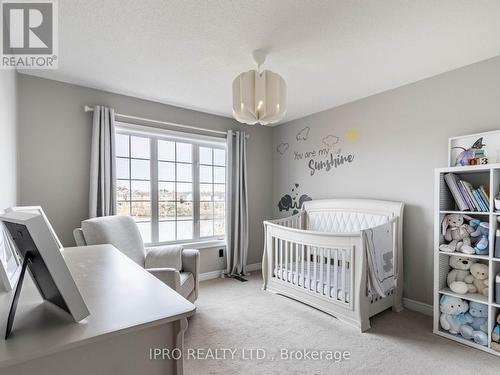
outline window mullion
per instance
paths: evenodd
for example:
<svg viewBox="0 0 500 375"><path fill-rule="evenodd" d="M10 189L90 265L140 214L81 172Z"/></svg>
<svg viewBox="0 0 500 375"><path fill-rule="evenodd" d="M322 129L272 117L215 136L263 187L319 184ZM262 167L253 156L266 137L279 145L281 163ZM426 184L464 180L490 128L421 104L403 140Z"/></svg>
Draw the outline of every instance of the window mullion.
<svg viewBox="0 0 500 375"><path fill-rule="evenodd" d="M150 164L151 186L151 213L152 243L159 243L159 208L158 185L158 140L155 138L150 138L150 156L151 160Z"/></svg>
<svg viewBox="0 0 500 375"><path fill-rule="evenodd" d="M193 171L193 225L194 223L193 232L193 239L198 240L200 237L200 190L199 181L200 177L199 168L199 144L193 144L192 149Z"/></svg>

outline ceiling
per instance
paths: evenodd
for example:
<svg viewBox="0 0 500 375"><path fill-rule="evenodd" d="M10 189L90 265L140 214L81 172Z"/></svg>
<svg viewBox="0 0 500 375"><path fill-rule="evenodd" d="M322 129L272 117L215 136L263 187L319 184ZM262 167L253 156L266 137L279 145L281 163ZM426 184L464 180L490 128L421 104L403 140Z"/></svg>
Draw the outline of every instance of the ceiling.
<svg viewBox="0 0 500 375"><path fill-rule="evenodd" d="M284 121L291 120L495 56L500 55L500 1L468 0L251 0L65 0L59 2L59 69L51 71L33 70L25 73L231 117L231 82L240 72L254 68L250 52L260 47L270 52L264 68L280 73L288 84L288 111Z"/></svg>

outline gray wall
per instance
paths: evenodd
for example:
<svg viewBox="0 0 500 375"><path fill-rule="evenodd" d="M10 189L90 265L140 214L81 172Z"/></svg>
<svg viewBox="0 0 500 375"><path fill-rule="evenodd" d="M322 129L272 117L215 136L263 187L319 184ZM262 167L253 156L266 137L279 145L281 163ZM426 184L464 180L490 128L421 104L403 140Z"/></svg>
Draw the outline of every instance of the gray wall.
<svg viewBox="0 0 500 375"><path fill-rule="evenodd" d="M17 108L17 73L13 70L0 70L0 174L1 178L0 187L0 210L17 204Z"/></svg>
<svg viewBox="0 0 500 375"><path fill-rule="evenodd" d="M262 221L272 214L271 194L271 129L259 126L243 126L232 119L203 113L74 85L39 78L27 75L19 75L19 91L20 121L19 138L20 164L20 204L31 205L35 204L43 206L65 246L74 244L72 230L88 217L89 172L91 129L91 114L83 112L83 106L97 104L114 107L118 113L220 130L239 129L247 131L250 135L248 143L248 161L250 216L250 244L248 264L256 263L261 261L263 242ZM203 249L202 254L202 273L222 268L215 249Z"/></svg>
<svg viewBox="0 0 500 375"><path fill-rule="evenodd" d="M432 304L433 274L433 168L447 166L447 139L453 136L500 129L500 58L495 58L338 107L275 127L273 134L273 202L276 217L280 214L276 205L282 195L290 191L292 183L300 183L299 191L317 199L324 198L351 197L374 198L402 201L406 203L404 219L405 297L426 303ZM303 152L320 148L323 137L330 134L340 136L340 142L336 145L345 154L355 154L353 162L328 172L320 171L311 176L305 160L293 160L295 150ZM297 141L295 137L300 129L310 126L309 140ZM290 148L282 155L275 151L280 142L289 142ZM346 139L349 129L357 130L357 138L353 140Z"/></svg>

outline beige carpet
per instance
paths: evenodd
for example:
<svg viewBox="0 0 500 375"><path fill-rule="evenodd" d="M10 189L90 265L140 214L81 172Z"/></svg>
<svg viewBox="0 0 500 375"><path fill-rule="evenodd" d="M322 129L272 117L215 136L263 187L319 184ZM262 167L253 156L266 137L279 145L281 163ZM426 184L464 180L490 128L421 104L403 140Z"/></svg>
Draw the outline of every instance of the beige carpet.
<svg viewBox="0 0 500 375"><path fill-rule="evenodd" d="M432 321L430 317L406 310L400 313L385 311L372 319L372 330L362 334L328 315L288 298L262 291L260 277L255 273L247 283L229 279L218 279L202 283L195 316L190 319L185 343L187 348L200 349L200 354L207 360L185 358L185 374L343 374L500 374L500 358L461 345L432 334ZM329 360L280 360L280 349L290 350L303 348L336 351L350 351L350 359L339 363ZM250 359L250 349L265 349L266 359ZM222 349L235 349L234 358L226 350L225 360ZM211 359L210 354L217 355L219 359Z"/></svg>

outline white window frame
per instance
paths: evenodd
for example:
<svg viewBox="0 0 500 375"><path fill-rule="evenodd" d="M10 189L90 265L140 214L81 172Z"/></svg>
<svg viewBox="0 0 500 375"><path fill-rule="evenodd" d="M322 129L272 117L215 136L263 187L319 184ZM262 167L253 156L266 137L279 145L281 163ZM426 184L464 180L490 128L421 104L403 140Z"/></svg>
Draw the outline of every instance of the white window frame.
<svg viewBox="0 0 500 375"><path fill-rule="evenodd" d="M200 185L199 172L200 168L199 155L199 147L202 146L218 149L222 149L226 151L226 163L225 167L227 168L227 150L225 138L179 132L156 128L135 124L115 121L115 134L140 137L147 137L150 141L150 167L151 201L151 242L145 245L200 244L221 244L225 243L225 235L218 235L207 237L200 237ZM188 143L192 145L192 155L193 219L193 238L184 240L168 241L159 242L159 208L158 175L158 140ZM227 208L227 179L224 184L225 188L226 198L224 202ZM227 218L224 218L225 228Z"/></svg>

